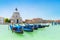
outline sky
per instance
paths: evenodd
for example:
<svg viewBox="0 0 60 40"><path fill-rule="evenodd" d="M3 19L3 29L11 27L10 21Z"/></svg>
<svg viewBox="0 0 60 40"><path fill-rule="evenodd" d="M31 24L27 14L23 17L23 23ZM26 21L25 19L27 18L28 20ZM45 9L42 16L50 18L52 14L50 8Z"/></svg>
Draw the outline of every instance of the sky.
<svg viewBox="0 0 60 40"><path fill-rule="evenodd" d="M26 19L38 18L42 18L47 20L60 19L60 0L0 0L0 17L11 18L11 17L13 13L14 11L15 13L15 8L18 8L18 10L20 14L20 15L24 21Z"/></svg>

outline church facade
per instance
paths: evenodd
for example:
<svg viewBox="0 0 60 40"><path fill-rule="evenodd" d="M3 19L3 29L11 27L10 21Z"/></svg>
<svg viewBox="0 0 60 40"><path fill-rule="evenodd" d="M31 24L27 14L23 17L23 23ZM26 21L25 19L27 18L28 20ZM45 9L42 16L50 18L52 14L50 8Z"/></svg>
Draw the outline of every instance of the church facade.
<svg viewBox="0 0 60 40"><path fill-rule="evenodd" d="M17 8L16 8L14 13L13 11L13 14L11 18L11 21L13 21L13 23L22 23L22 18L20 17L20 13L19 13Z"/></svg>

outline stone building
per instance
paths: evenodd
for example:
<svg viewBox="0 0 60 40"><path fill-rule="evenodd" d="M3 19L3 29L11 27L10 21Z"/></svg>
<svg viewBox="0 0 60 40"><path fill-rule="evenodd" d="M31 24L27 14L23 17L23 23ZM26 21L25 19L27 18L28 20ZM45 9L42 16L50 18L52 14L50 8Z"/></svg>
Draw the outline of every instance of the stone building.
<svg viewBox="0 0 60 40"><path fill-rule="evenodd" d="M27 19L26 18L25 23L32 23L32 20Z"/></svg>
<svg viewBox="0 0 60 40"><path fill-rule="evenodd" d="M43 21L43 19L41 18L34 18L30 20L28 19L25 20L25 23L42 23Z"/></svg>
<svg viewBox="0 0 60 40"><path fill-rule="evenodd" d="M32 21L34 23L42 23L43 21L43 19L41 18L33 18Z"/></svg>
<svg viewBox="0 0 60 40"><path fill-rule="evenodd" d="M2 17L0 17L0 24L3 24L4 22L4 18Z"/></svg>
<svg viewBox="0 0 60 40"><path fill-rule="evenodd" d="M20 17L20 13L19 13L17 8L16 8L14 13L13 11L13 14L11 18L11 22L12 21L15 23L22 23L22 18Z"/></svg>

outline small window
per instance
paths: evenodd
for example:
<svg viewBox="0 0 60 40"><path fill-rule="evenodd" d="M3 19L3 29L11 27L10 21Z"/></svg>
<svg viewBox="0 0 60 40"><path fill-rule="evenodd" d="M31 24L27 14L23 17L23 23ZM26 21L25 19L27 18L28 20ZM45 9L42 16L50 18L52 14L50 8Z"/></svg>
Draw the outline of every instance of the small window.
<svg viewBox="0 0 60 40"><path fill-rule="evenodd" d="M16 17L17 17L17 16L16 15Z"/></svg>

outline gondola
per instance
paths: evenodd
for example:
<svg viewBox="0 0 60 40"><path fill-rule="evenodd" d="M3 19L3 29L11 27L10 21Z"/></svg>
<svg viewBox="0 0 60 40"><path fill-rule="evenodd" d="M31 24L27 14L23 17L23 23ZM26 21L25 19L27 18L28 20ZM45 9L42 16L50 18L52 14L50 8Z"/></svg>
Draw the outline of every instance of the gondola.
<svg viewBox="0 0 60 40"><path fill-rule="evenodd" d="M31 26L27 24L27 26L26 24L23 28L24 31L33 32L33 26Z"/></svg>
<svg viewBox="0 0 60 40"><path fill-rule="evenodd" d="M38 28L39 27L35 24L33 24L34 29L37 30Z"/></svg>
<svg viewBox="0 0 60 40"><path fill-rule="evenodd" d="M11 25L10 26L10 30L11 28L12 32L23 33L23 31L22 26L13 25L15 26Z"/></svg>
<svg viewBox="0 0 60 40"><path fill-rule="evenodd" d="M44 28L46 26L38 25L37 24L38 28Z"/></svg>
<svg viewBox="0 0 60 40"><path fill-rule="evenodd" d="M45 25L47 24L43 25L40 25L44 27L49 27L49 25Z"/></svg>

